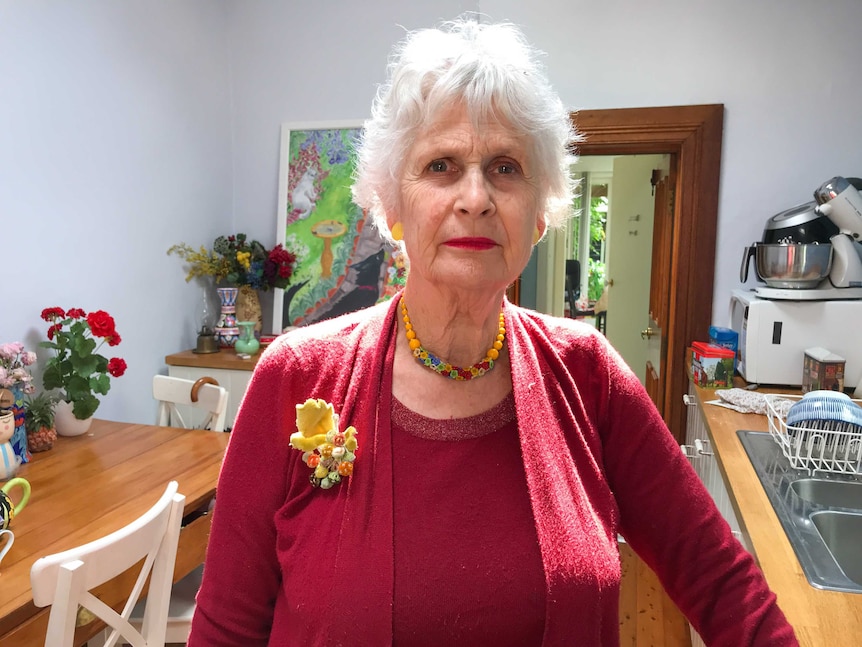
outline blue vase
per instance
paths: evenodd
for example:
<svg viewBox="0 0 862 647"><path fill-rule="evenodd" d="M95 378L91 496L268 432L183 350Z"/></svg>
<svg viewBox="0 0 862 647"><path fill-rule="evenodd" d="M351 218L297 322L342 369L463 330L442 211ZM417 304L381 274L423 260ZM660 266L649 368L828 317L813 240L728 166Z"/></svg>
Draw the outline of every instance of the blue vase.
<svg viewBox="0 0 862 647"><path fill-rule="evenodd" d="M27 437L24 418L25 414L24 404L25 402L25 395L22 383L18 383L8 388L13 393L13 403L11 408L14 414L15 430L10 442L16 456L20 457L22 464L31 461L31 454L28 448Z"/></svg>

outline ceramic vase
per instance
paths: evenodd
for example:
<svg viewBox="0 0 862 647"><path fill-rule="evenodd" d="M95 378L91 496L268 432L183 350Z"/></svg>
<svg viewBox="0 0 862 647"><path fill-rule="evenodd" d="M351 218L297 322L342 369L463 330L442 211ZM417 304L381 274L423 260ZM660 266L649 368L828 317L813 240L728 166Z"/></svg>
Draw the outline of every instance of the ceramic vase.
<svg viewBox="0 0 862 647"><path fill-rule="evenodd" d="M11 410L14 415L15 428L12 437L9 441L15 454L20 458L22 463L30 462L31 458L31 454L28 448L25 421L25 410L24 406L25 400L24 383L17 383L8 388L13 395L13 402Z"/></svg>
<svg viewBox="0 0 862 647"><path fill-rule="evenodd" d="M255 334L255 321L239 321L237 324L240 329L240 334L235 344L235 349L238 354L242 354L253 355L257 353L260 347L260 343Z"/></svg>
<svg viewBox="0 0 862 647"><path fill-rule="evenodd" d="M253 323L253 331L256 338L259 339L262 331L262 312L259 294L257 290L247 285L239 286L239 290L236 305L236 317L238 322L247 322L249 321Z"/></svg>
<svg viewBox="0 0 862 647"><path fill-rule="evenodd" d="M233 347L239 336L239 329L237 325L236 310L236 303L239 290L237 287L221 287L217 289L220 302L220 315L214 330L219 346L223 348L228 348Z"/></svg>
<svg viewBox="0 0 862 647"><path fill-rule="evenodd" d="M68 437L82 435L88 431L93 420L92 416L82 420L75 417L73 413L73 404L60 400L55 404L54 411L55 430L59 436L66 436Z"/></svg>

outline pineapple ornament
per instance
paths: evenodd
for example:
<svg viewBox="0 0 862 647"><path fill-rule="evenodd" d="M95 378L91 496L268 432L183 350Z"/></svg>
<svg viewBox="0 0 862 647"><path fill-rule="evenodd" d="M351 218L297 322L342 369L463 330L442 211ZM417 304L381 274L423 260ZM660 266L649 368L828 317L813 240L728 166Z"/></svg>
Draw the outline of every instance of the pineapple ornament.
<svg viewBox="0 0 862 647"><path fill-rule="evenodd" d="M57 398L44 392L26 400L25 406L25 425L27 432L28 449L33 453L52 449L57 436L54 424L54 408Z"/></svg>

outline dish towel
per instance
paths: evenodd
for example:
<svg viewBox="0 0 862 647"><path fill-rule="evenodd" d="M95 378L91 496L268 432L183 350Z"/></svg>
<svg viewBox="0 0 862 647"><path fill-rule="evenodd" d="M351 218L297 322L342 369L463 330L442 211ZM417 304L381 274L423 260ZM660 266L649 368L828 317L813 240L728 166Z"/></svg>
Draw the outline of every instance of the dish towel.
<svg viewBox="0 0 862 647"><path fill-rule="evenodd" d="M723 406L744 413L755 413L763 415L767 413L766 394L751 391L739 388L733 388L724 390L717 390L715 393L719 400L708 403ZM794 401L786 398L777 397L772 400L775 411L784 418Z"/></svg>

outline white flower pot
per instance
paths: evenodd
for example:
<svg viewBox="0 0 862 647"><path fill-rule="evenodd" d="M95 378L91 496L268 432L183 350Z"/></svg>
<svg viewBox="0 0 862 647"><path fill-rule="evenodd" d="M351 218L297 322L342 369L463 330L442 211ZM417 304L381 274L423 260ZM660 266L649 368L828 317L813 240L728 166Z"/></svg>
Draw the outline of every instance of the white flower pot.
<svg viewBox="0 0 862 647"><path fill-rule="evenodd" d="M58 435L63 436L77 436L86 433L89 429L93 419L92 417L82 420L75 418L72 409L72 404L61 400L56 403L54 408L55 420L55 428Z"/></svg>

